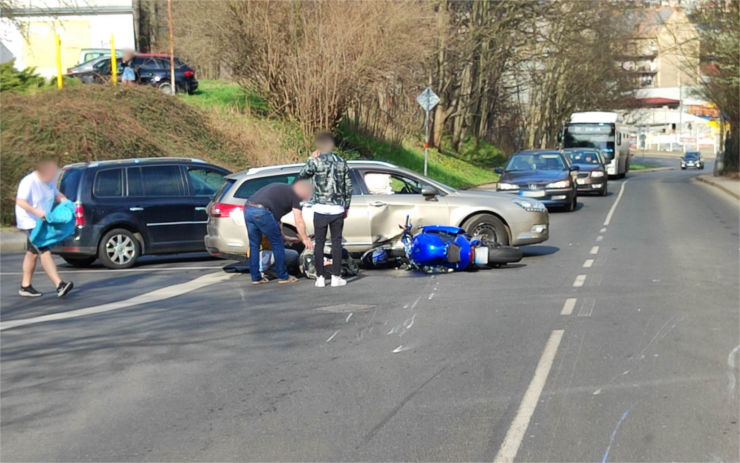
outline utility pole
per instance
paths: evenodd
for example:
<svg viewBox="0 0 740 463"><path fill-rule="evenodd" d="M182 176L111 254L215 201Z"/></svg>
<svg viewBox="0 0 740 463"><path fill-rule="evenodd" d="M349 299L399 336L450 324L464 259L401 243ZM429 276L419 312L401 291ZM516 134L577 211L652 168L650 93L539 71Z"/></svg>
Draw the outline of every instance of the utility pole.
<svg viewBox="0 0 740 463"><path fill-rule="evenodd" d="M167 0L168 14L169 38L170 60L170 80L171 94L174 95L176 94L174 58L174 48L173 27L172 0Z"/></svg>

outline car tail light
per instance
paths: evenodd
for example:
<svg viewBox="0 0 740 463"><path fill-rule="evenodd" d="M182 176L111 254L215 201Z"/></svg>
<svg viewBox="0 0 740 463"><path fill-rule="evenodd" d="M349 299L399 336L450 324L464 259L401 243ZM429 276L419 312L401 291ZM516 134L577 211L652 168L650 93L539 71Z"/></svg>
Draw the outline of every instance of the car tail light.
<svg viewBox="0 0 740 463"><path fill-rule="evenodd" d="M210 207L209 214L210 216L216 218L227 218L231 216L232 212L237 211L241 214L243 214L244 207L240 205L236 205L221 203L217 203Z"/></svg>
<svg viewBox="0 0 740 463"><path fill-rule="evenodd" d="M75 209L75 226L78 227L84 227L86 223L83 206L81 204L77 203Z"/></svg>
<svg viewBox="0 0 740 463"><path fill-rule="evenodd" d="M194 73L195 74L193 70L187 70L184 72L184 76L187 78L191 78L194 77Z"/></svg>

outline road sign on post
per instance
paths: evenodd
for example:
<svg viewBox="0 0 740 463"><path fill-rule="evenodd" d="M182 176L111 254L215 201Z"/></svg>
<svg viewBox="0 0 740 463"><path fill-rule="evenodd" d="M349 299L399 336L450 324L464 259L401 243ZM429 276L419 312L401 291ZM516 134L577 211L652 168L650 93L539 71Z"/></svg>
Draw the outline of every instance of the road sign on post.
<svg viewBox="0 0 740 463"><path fill-rule="evenodd" d="M429 86L422 93L417 96L417 101L425 111L425 128L424 161L424 175L427 176L428 164L428 154L430 133L430 129L429 125L430 121L430 111L439 103L440 99Z"/></svg>

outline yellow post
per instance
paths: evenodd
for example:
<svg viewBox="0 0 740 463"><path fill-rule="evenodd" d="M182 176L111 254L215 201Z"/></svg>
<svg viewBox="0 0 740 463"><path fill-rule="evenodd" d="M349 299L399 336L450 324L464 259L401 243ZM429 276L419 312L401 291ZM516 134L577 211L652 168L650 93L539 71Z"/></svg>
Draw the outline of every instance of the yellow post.
<svg viewBox="0 0 740 463"><path fill-rule="evenodd" d="M117 66L117 61L114 37L113 33L110 40L111 50L111 80L113 85L116 86L118 81Z"/></svg>
<svg viewBox="0 0 740 463"><path fill-rule="evenodd" d="M58 89L62 89L63 87L62 60L61 62L61 40L59 34L55 34L56 54L57 76L57 85Z"/></svg>

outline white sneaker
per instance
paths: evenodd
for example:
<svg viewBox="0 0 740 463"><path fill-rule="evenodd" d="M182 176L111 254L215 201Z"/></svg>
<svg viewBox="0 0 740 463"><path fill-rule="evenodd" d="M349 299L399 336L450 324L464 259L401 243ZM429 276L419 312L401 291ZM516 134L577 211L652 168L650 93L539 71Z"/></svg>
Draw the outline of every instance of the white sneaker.
<svg viewBox="0 0 740 463"><path fill-rule="evenodd" d="M325 279L323 276L319 276L316 280L315 285L317 288L323 288L326 286L325 283Z"/></svg>
<svg viewBox="0 0 740 463"><path fill-rule="evenodd" d="M331 280L331 287L336 287L345 286L348 282L340 277L332 275Z"/></svg>

